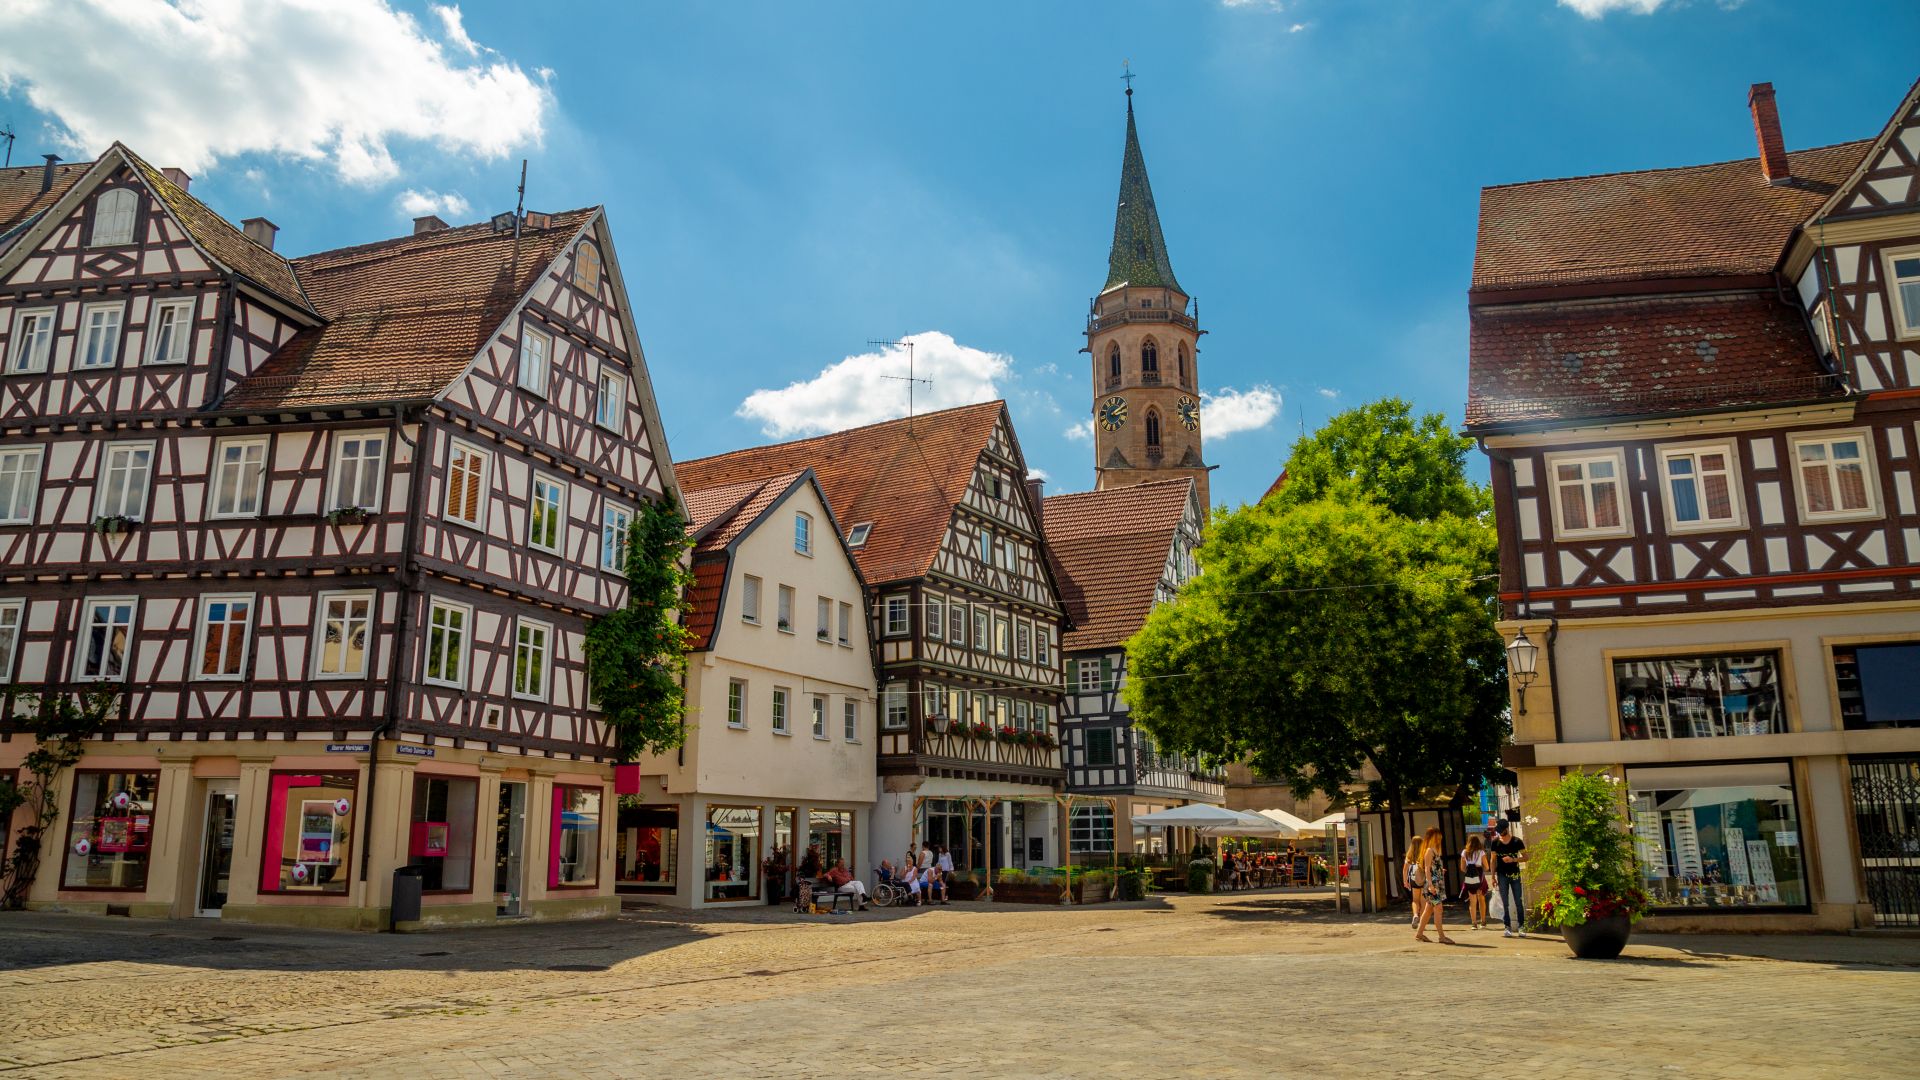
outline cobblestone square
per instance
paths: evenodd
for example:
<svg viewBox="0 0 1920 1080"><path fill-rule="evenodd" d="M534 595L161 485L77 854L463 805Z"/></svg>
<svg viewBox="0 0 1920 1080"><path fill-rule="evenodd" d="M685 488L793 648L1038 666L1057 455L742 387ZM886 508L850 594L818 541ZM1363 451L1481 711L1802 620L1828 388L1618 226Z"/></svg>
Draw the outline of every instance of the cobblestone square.
<svg viewBox="0 0 1920 1080"><path fill-rule="evenodd" d="M975 905L805 918L774 909L693 916L647 908L611 921L402 936L268 931L215 923L168 923L36 914L0 916L0 1071L23 1076L645 1076L948 1075L1053 1077L1392 1076L1768 1077L1911 1076L1920 1044L1920 940L1848 937L1638 937L1620 962L1575 962L1557 939L1503 940L1497 931L1454 930L1459 946L1418 945L1394 918L1336 916L1327 896L1248 893L1059 909Z"/></svg>

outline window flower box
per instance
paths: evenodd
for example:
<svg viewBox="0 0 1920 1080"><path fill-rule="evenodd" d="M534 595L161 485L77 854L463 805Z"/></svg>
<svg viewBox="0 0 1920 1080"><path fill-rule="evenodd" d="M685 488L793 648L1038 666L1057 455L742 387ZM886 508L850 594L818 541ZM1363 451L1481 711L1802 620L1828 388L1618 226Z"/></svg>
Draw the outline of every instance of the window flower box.
<svg viewBox="0 0 1920 1080"><path fill-rule="evenodd" d="M777 620L777 630L784 632L791 632L792 628L790 620L783 618Z"/></svg>
<svg viewBox="0 0 1920 1080"><path fill-rule="evenodd" d="M372 513L367 508L358 506L344 506L328 511L325 517L329 524L338 526L363 524Z"/></svg>
<svg viewBox="0 0 1920 1080"><path fill-rule="evenodd" d="M92 525L93 530L97 535L108 536L130 533L138 523L137 519L124 515L112 514L114 515L101 515L95 518Z"/></svg>
<svg viewBox="0 0 1920 1080"><path fill-rule="evenodd" d="M996 734L999 742L1011 744L1019 741L1021 733L1009 726L1004 726L999 728Z"/></svg>

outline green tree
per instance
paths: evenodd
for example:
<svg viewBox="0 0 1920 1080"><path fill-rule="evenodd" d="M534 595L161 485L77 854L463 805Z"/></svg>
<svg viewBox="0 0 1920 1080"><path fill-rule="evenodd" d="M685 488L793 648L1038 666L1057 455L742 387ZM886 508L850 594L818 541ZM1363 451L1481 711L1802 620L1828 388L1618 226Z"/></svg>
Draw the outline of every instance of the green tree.
<svg viewBox="0 0 1920 1080"><path fill-rule="evenodd" d="M1296 441L1286 467L1286 483L1270 500L1285 508L1333 497L1364 497L1403 517L1430 520L1445 515L1472 517L1491 512L1489 490L1466 479L1464 468L1473 440L1452 433L1440 413L1414 418L1406 400L1389 398L1339 413L1319 430Z"/></svg>
<svg viewBox="0 0 1920 1080"><path fill-rule="evenodd" d="M1347 412L1296 445L1282 494L1218 517L1198 554L1203 571L1172 603L1158 607L1128 645L1130 677L1123 691L1135 718L1163 747L1222 760L1248 759L1253 768L1286 781L1296 793L1340 794L1365 765L1373 768L1372 794L1389 812L1394 851L1405 848L1401 810L1412 800L1439 791L1457 805L1498 768L1498 752L1506 737L1504 647L1497 630L1496 543L1484 491L1465 480L1462 443L1435 416L1412 422L1403 402L1387 401Z"/></svg>
<svg viewBox="0 0 1920 1080"><path fill-rule="evenodd" d="M12 839L11 852L0 872L0 909L21 909L37 874L48 833L59 816L55 794L58 775L80 761L86 740L95 737L119 708L120 694L96 687L78 695L59 692L35 692L9 687L0 690L0 710L15 729L25 729L34 738L34 748L23 757L24 779L0 775L0 831L10 827L16 810L25 805L31 818Z"/></svg>
<svg viewBox="0 0 1920 1080"><path fill-rule="evenodd" d="M674 749L684 741L685 699L683 681L689 635L678 614L691 579L684 559L692 544L679 506L669 498L658 504L643 503L630 523L625 574L629 592L627 605L598 617L588 627L584 651L602 715L614 734L617 760L630 763L645 753Z"/></svg>

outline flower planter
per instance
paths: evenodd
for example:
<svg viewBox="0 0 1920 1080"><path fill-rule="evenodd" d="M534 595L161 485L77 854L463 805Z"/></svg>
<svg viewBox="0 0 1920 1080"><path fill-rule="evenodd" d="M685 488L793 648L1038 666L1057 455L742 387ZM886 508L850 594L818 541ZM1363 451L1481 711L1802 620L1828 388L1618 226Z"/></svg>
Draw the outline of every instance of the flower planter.
<svg viewBox="0 0 1920 1080"><path fill-rule="evenodd" d="M1592 919L1578 925L1563 926L1561 930L1564 940L1577 959L1612 959L1618 957L1628 942L1631 931L1631 919L1625 914Z"/></svg>
<svg viewBox="0 0 1920 1080"><path fill-rule="evenodd" d="M1058 904L1062 902L1063 888L1058 884L1044 884L1029 882L1000 882L993 887L993 898L996 902L1038 904Z"/></svg>
<svg viewBox="0 0 1920 1080"><path fill-rule="evenodd" d="M1074 902L1080 904L1094 904L1106 902L1114 898L1109 883L1102 881L1092 881L1076 880L1072 888Z"/></svg>

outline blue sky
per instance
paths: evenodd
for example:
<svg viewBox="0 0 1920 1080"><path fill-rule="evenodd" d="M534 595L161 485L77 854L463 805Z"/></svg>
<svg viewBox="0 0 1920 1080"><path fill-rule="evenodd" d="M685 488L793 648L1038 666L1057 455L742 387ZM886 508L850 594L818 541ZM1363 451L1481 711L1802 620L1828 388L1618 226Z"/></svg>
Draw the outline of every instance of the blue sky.
<svg viewBox="0 0 1920 1080"><path fill-rule="evenodd" d="M280 248L293 254L396 234L424 207L460 224L512 207L520 157L530 158L529 205L538 210L606 203L675 456L686 459L902 409L901 385L878 380L898 359L866 341L915 334L936 403L1008 397L1027 457L1058 492L1092 485L1087 359L1078 353L1087 299L1103 283L1124 128L1120 62L1131 59L1142 139L1174 265L1208 328L1200 361L1216 502L1256 498L1272 480L1298 430L1352 404L1395 393L1458 421L1464 392L1467 287L1480 185L1752 156L1747 85L1773 80L1790 148L1873 135L1914 79L1920 4L1753 0L1501 0L1425 4L1332 0L959 4L541 4L340 1L316 11L287 0L18 0L0 15L0 114L19 134L15 164L51 150L79 158L120 137L158 164L190 164L196 192L234 220L263 213L281 225Z"/></svg>

